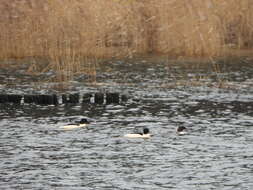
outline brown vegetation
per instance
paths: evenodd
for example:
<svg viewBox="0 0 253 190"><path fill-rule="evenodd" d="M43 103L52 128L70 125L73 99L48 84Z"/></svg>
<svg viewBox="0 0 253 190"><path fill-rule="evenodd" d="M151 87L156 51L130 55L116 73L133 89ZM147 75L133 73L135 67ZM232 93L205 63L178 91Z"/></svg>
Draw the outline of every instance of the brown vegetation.
<svg viewBox="0 0 253 190"><path fill-rule="evenodd" d="M47 68L57 69L60 73L69 72L68 77L74 72L80 72L87 68L87 63L96 63L96 58L121 57L129 57L148 54L165 54L169 56L189 56L193 57L206 56L216 56L225 55L228 49L251 49L253 46L253 1L249 0L232 0L228 1L208 0L130 0L125 1L121 0L11 0L0 0L0 59L31 57L42 57L51 61Z"/></svg>

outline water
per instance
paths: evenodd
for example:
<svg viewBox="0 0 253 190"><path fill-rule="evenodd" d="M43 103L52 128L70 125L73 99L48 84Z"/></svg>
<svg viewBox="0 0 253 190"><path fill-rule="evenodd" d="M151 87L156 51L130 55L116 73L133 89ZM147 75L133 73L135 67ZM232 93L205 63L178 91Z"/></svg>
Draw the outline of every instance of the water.
<svg viewBox="0 0 253 190"><path fill-rule="evenodd" d="M242 69L237 76L240 80L233 79L229 82L237 87L229 90L205 86L180 86L173 88L162 87L166 75L160 70L156 71L154 66L149 65L147 69L142 67L142 77L138 78L139 69L131 73L132 77L118 86L112 85L118 78L113 76L117 75L118 70L114 72L102 90L111 89L124 93L128 93L131 98L127 103L118 105L100 105L88 104L49 106L27 105L10 105L0 104L0 189L122 189L126 190L139 189L194 189L221 189L228 190L253 188L253 108L253 95L250 81L253 75L247 74L246 79ZM92 121L88 127L69 131L60 130L59 127L73 121L77 121L84 116ZM148 127L153 135L151 139L125 139L124 135L143 127ZM96 91L98 87L84 86L81 82L75 84L78 92ZM182 124L188 128L188 134L181 136L176 135L176 127ZM17 86L14 90L20 92L21 90ZM3 91L10 91L14 89L5 89ZM167 82L172 78L168 77ZM151 70L154 75L150 75ZM101 78L105 77L101 73Z"/></svg>

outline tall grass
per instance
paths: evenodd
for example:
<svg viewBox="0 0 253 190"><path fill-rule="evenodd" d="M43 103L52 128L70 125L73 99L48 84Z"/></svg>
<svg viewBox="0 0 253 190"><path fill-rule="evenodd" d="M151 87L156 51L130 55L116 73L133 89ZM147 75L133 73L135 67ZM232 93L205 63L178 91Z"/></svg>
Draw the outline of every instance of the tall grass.
<svg viewBox="0 0 253 190"><path fill-rule="evenodd" d="M0 0L0 59L31 57L42 57L49 60L48 69L54 69L58 71L59 80L68 80L76 72L81 72L87 69L87 59L89 64L96 62L98 58L123 57L130 57L149 54L164 54L170 56L188 56L195 57L224 56L231 49L251 49L253 45L253 0L232 0L228 1L200 0L131 0L126 1L118 0L17 0ZM95 73L94 68L88 72Z"/></svg>

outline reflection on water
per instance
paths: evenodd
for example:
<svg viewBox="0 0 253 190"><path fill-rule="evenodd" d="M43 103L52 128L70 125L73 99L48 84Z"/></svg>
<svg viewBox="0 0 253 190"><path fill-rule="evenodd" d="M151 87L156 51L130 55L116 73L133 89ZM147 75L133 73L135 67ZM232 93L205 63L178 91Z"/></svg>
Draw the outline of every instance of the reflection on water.
<svg viewBox="0 0 253 190"><path fill-rule="evenodd" d="M176 88L170 89L151 86L136 83L132 85L115 88L119 91L130 94L133 98L125 104L115 105L100 105L88 104L49 106L23 105L8 105L0 104L0 161L0 189L130 189L183 189L253 189L252 163L253 151L253 96L251 92L243 89L232 90L201 87ZM154 136L149 139L128 139L123 137L124 134L132 132L136 129L144 126L149 128ZM60 130L59 127L68 123L80 120L84 116L89 118L92 122L88 127L67 131ZM176 129L181 124L188 128L189 134L182 136L176 135ZM87 91L87 87L83 87L83 91Z"/></svg>

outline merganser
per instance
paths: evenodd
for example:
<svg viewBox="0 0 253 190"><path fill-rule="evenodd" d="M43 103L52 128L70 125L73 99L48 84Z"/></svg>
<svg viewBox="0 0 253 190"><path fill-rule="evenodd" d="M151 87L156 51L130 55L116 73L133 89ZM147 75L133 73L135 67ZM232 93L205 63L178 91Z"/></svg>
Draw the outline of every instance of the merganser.
<svg viewBox="0 0 253 190"><path fill-rule="evenodd" d="M187 128L183 126L179 126L177 129L177 133L178 135L182 135L186 134L186 132Z"/></svg>
<svg viewBox="0 0 253 190"><path fill-rule="evenodd" d="M82 119L81 119L79 123L73 124L69 124L65 126L61 126L60 129L69 130L73 129L80 128L87 126L87 124L91 123L85 118L84 118Z"/></svg>
<svg viewBox="0 0 253 190"><path fill-rule="evenodd" d="M124 135L124 137L131 138L150 138L151 136L150 132L149 134L149 129L148 128L144 128L142 133L128 134Z"/></svg>

